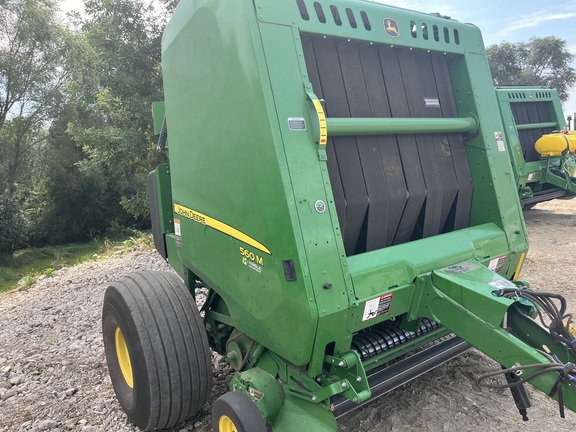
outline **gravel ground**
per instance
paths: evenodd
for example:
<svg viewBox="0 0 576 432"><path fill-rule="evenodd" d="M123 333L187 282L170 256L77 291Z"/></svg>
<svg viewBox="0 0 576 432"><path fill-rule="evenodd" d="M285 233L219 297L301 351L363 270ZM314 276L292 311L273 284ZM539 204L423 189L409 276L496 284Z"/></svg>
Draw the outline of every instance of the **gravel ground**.
<svg viewBox="0 0 576 432"><path fill-rule="evenodd" d="M170 270L153 250L135 249L118 256L56 271L53 276L40 279L30 288L0 296L0 431L76 431L89 432L112 431L134 431L115 398L106 366L101 335L101 308L104 292L109 283L131 272L142 270ZM569 412L564 420L558 418L557 404L540 393L530 390L536 406L529 413L531 422L523 423L517 413L508 391L482 389L476 386L473 378L479 371L494 369L497 365L476 351L471 351L338 421L340 431L456 431L473 429L477 431L538 431L542 430L569 431L576 429L576 414ZM571 231L576 224L576 200L540 204L526 214L532 248L525 265L524 278L536 283L538 287L565 292L573 311L576 304L576 292L572 286L576 261L573 253L576 243ZM171 431L210 432L210 408L214 400L226 390L230 371L221 356L213 354L214 386L211 399L196 417Z"/></svg>
<svg viewBox="0 0 576 432"><path fill-rule="evenodd" d="M104 354L101 330L101 310L105 289L113 281L131 272L145 270L171 270L154 250L135 249L121 255L56 271L52 277L44 277L28 289L3 295L0 300L0 431L76 431L89 432L112 431L135 431L116 401L108 374ZM213 391L217 395L226 390L228 369L221 356L214 354L215 385ZM200 415L206 422L192 421L173 430L202 430L204 424L209 431L209 403Z"/></svg>

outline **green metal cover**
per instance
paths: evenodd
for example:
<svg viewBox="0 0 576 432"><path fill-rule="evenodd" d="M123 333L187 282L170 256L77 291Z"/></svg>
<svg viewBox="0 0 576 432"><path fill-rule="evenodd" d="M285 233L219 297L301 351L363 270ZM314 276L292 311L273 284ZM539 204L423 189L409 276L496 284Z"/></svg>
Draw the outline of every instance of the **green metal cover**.
<svg viewBox="0 0 576 432"><path fill-rule="evenodd" d="M517 273L519 260L527 245L508 153L499 149L496 136L504 131L497 111L479 108L496 105L481 37L477 28L440 17L425 15L367 2L338 2L341 18L349 8L356 19L356 29L343 17L341 27L328 14L324 24L318 21L309 2L309 20L303 19L296 2L279 1L227 3L225 8L217 1L181 2L163 37L163 60L167 116L170 124L170 163L175 221L179 221L181 247L168 246L179 253L172 262L191 270L224 299L237 328L295 365L310 365L310 375L321 371L326 346L332 343L336 352L349 349L352 331L407 312L413 290L411 277L423 271L473 257L484 262L506 254L508 258L502 272L508 279ZM308 97L313 90L305 59L302 37L313 34L338 42L354 37L355 46L386 48L403 55L411 48L427 55L428 51L444 57L457 117L478 119L480 129L474 137L467 137L465 151L474 185L466 234L453 238L442 235L347 257L327 163L331 157L317 144L313 126L318 120ZM364 323L360 312L371 297L395 289L390 312ZM386 17L394 20L401 35L396 37L385 32ZM295 269L294 281L288 281L284 270L287 264ZM382 254L399 258L384 263ZM331 2L319 2L326 11L330 11ZM430 33L425 40L422 31L424 24ZM365 14L371 30L361 20Z"/></svg>
<svg viewBox="0 0 576 432"><path fill-rule="evenodd" d="M494 287L517 279L528 246L510 148L517 152L509 132L510 116L501 118L480 33L476 27L435 15L427 15L366 1L253 0L236 1L202 0L180 3L163 37L163 68L170 139L170 164L159 182L169 262L192 288L196 277L211 289L206 308L206 324L216 350L226 353L226 338L237 334L235 357L245 352L247 363L263 370L264 382L282 381L285 403L271 403L260 411L280 431L293 430L295 423L311 430L335 430L335 421L328 409L331 397L338 394L358 403L371 396L365 371L406 352L401 348L364 360L352 342L378 327L392 332L430 330L425 342L449 332L430 319L440 322L509 366L515 358L541 360L529 343L520 341L499 326L513 301L493 297ZM238 371L231 384L246 391L255 380L252 372ZM505 347L501 351L491 342L494 334ZM549 384L549 376L538 383L541 388ZM171 192L169 210L164 197Z"/></svg>
<svg viewBox="0 0 576 432"><path fill-rule="evenodd" d="M153 126L153 130L155 135L159 135L161 133L162 125L165 115L165 105L163 101L156 101L152 103L152 110Z"/></svg>
<svg viewBox="0 0 576 432"><path fill-rule="evenodd" d="M559 96L557 90L544 87L497 87L495 90L503 123L505 124L505 132L506 142L511 155L514 174L521 199L529 199L540 194L544 196L557 190L564 190L569 194L576 194L576 184L569 179L576 174L576 164L572 155L548 157L540 157L534 147L537 140L543 135L564 129L566 125Z"/></svg>

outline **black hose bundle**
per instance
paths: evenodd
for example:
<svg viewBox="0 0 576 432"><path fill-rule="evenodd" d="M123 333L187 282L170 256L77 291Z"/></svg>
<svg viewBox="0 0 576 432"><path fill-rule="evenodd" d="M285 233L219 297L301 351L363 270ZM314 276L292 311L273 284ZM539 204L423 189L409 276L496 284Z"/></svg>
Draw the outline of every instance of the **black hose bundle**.
<svg viewBox="0 0 576 432"><path fill-rule="evenodd" d="M547 395L551 397L558 393L558 398L560 417L565 418L563 398L563 384L567 381L576 389L576 376L575 365L569 362L565 364L553 362L554 363L542 363L527 365L520 365L505 369L493 371L480 376L477 381L480 386L494 388L512 388L520 386L536 377L546 373L555 371L559 372L559 376L555 384ZM539 369L524 378L519 378L513 382L508 382L505 384L491 384L483 382L487 379L502 374L510 373L517 374L527 369Z"/></svg>
<svg viewBox="0 0 576 432"><path fill-rule="evenodd" d="M574 364L568 363L565 365L561 363L537 363L539 364L521 365L505 369L497 370L484 374L477 379L478 384L484 387L497 388L511 388L520 386L538 376L553 371L563 371L567 374L574 374ZM535 369L540 368L526 377L520 378L516 381L512 383L498 384L490 384L483 382L487 379L501 374L510 373L518 374L520 372L529 369Z"/></svg>
<svg viewBox="0 0 576 432"><path fill-rule="evenodd" d="M563 384L567 382L576 389L576 366L570 362L563 364L558 358L542 351L536 350L550 360L550 363L542 363L526 365L519 365L509 368L490 372L481 376L477 380L480 386L495 388L513 388L518 387L538 376L551 372L558 372L558 379L548 394L551 398L557 394L559 405L560 416L564 419ZM505 288L494 292L496 296L512 299L524 298L530 302L536 307L539 318L543 326L547 328L553 339L563 344L569 354L576 355L576 332L572 326L573 317L572 313L566 313L567 303L564 297L558 294L534 291L527 288ZM511 382L509 381L505 384L490 384L483 381L501 374L514 374L518 377ZM523 370L538 369L526 377L519 378Z"/></svg>
<svg viewBox="0 0 576 432"><path fill-rule="evenodd" d="M549 331L552 337L557 341L566 345L569 351L576 355L576 334L573 334L572 321L573 323L573 314L566 313L567 303L563 296L555 293L540 292L525 288L506 288L494 292L499 296L512 299L519 298L524 298L530 301L537 308L537 312L541 322ZM559 301L559 308L557 303Z"/></svg>

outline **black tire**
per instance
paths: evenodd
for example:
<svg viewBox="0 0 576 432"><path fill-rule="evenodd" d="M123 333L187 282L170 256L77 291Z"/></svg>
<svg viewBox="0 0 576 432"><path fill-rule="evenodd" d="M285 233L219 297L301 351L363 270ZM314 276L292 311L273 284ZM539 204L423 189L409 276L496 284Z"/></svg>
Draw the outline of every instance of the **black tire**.
<svg viewBox="0 0 576 432"><path fill-rule="evenodd" d="M229 432L232 430L239 432L266 432L267 430L265 422L256 406L247 394L240 392L230 392L223 395L215 401L212 410L212 424L214 432ZM225 426L230 425L229 421L232 422L233 428Z"/></svg>
<svg viewBox="0 0 576 432"><path fill-rule="evenodd" d="M106 290L102 315L103 340L108 367L114 389L119 402L131 421L142 430L168 428L184 421L198 412L208 399L212 385L211 357L205 328L194 300L185 286L175 274L160 272L143 272L129 275L114 283Z"/></svg>

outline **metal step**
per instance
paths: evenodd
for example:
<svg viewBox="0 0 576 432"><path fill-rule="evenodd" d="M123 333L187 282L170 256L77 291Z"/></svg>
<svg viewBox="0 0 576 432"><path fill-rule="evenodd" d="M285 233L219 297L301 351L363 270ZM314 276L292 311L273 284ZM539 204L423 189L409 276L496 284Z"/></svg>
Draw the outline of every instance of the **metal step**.
<svg viewBox="0 0 576 432"><path fill-rule="evenodd" d="M521 200L523 206L533 205L534 204L562 197L566 195L566 190L560 189L556 189L551 191L539 194L532 197L526 198Z"/></svg>
<svg viewBox="0 0 576 432"><path fill-rule="evenodd" d="M440 342L425 348L410 356L406 357L386 368L380 369L373 373L368 375L368 381L372 394L371 398L361 404L357 404L339 395L334 396L331 400L331 410L336 418L340 417L363 405L426 373L432 369L458 356L470 348L469 344L457 336L453 335L446 338Z"/></svg>

